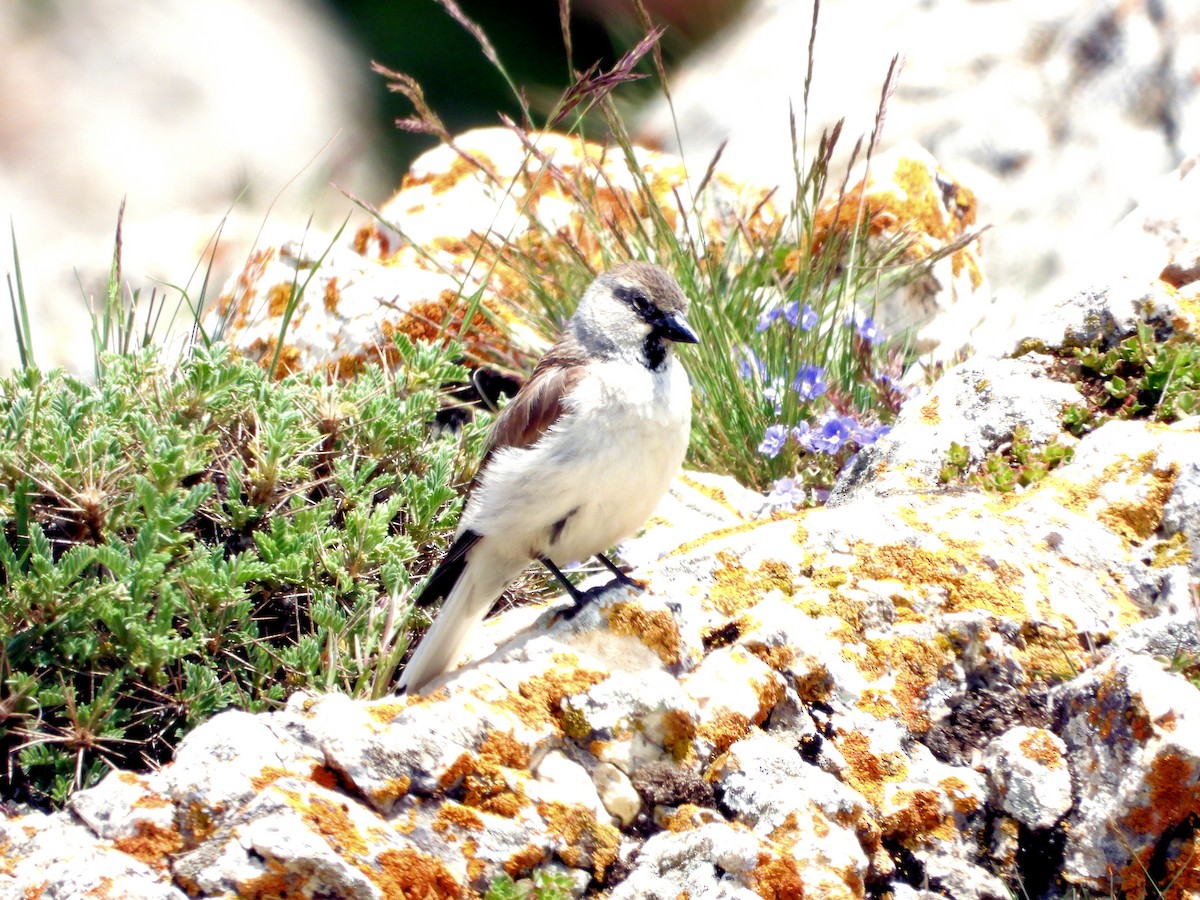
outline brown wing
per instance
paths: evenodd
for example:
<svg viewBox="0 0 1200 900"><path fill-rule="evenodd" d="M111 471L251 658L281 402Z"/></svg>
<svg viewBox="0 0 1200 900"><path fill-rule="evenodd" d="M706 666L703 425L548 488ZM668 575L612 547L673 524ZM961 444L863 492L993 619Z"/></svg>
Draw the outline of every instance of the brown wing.
<svg viewBox="0 0 1200 900"><path fill-rule="evenodd" d="M495 451L507 447L522 448L532 445L558 420L565 410L564 399L583 375L587 358L581 346L573 338L563 338L549 350L539 362L529 379L501 412L493 424L486 450L471 488L473 489Z"/></svg>

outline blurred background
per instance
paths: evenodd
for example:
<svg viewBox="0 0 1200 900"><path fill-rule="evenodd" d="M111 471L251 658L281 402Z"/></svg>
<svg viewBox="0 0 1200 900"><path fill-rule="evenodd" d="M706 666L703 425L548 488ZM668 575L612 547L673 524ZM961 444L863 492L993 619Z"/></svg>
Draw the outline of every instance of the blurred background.
<svg viewBox="0 0 1200 900"><path fill-rule="evenodd" d="M356 210L343 191L379 206L411 163L434 139L397 131L392 123L412 110L369 69L372 60L415 77L451 132L493 123L520 110L503 78L484 57L475 38L432 0L8 0L0 8L0 211L15 236L37 363L91 371L91 323L85 298L101 299L108 276L118 211L124 197L122 274L129 289L164 292L171 307L183 287L195 298L212 256L211 298L252 247L301 237L307 224L328 233ZM848 147L870 129L890 58L900 52L905 64L888 110L883 146L915 139L980 198L980 221L995 226L984 238L984 265L997 296L1032 302L1093 265L1096 239L1129 211L1146 186L1200 149L1200 3L1190 0L826 0L822 3L808 116L802 101L813 7L809 0L644 0L651 17L669 28L664 39L673 110L652 78L617 93L639 140L685 154L701 170L725 139L724 167L755 182L787 183L792 171L788 116L792 107L810 139L845 115ZM535 111L548 111L569 81L557 0L459 0L463 11L481 26ZM643 35L626 0L574 0L570 17L575 69L610 64ZM17 362L15 327L7 308L0 315L0 373ZM16 290L16 266L7 234L2 268Z"/></svg>

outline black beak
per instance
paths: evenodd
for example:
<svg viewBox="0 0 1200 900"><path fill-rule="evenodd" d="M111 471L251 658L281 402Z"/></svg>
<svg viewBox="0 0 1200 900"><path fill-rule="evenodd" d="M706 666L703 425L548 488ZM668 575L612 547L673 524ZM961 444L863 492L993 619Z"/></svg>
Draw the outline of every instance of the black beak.
<svg viewBox="0 0 1200 900"><path fill-rule="evenodd" d="M661 337L674 342L698 344L699 339L681 312L669 312L661 315L654 326L654 332Z"/></svg>

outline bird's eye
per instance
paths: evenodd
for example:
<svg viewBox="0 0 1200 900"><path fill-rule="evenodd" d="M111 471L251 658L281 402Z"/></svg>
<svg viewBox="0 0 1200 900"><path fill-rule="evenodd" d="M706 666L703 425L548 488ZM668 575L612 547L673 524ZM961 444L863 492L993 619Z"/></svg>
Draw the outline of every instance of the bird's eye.
<svg viewBox="0 0 1200 900"><path fill-rule="evenodd" d="M647 319L656 312L653 302L641 291L636 288L624 287L618 292L618 296L630 305L633 310L643 319Z"/></svg>

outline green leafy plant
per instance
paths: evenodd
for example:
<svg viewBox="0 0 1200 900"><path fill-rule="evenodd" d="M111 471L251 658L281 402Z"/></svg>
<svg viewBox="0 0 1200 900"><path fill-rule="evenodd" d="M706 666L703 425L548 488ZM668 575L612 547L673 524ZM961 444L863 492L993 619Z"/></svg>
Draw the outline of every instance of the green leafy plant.
<svg viewBox="0 0 1200 900"><path fill-rule="evenodd" d="M572 889L574 885L570 876L564 873L557 873L542 869L535 869L528 878L515 881L506 874L498 876L493 880L484 896L484 900L568 900L573 896Z"/></svg>
<svg viewBox="0 0 1200 900"><path fill-rule="evenodd" d="M1068 428L1083 430L1110 418L1149 418L1167 423L1200 412L1200 343L1186 333L1163 338L1151 322L1139 322L1134 334L1110 346L1100 342L1073 351L1081 386L1087 400L1086 412L1073 413Z"/></svg>
<svg viewBox="0 0 1200 900"><path fill-rule="evenodd" d="M991 492L1008 493L1019 487L1029 487L1044 479L1054 469L1069 462L1073 458L1074 448L1056 441L1038 447L1031 441L1028 426L1015 427L1011 440L981 460L978 466L973 466L968 448L953 441L947 455L947 462L939 473L942 483L957 481L971 483Z"/></svg>
<svg viewBox="0 0 1200 900"><path fill-rule="evenodd" d="M482 421L453 434L431 428L444 400L442 386L466 378L452 348L401 341L398 373L369 368L353 381L332 385L317 375L294 375L273 383L259 367L232 358L226 349L198 349L177 368L167 368L151 353L107 355L102 381L92 386L70 376L25 368L0 383L0 688L0 746L10 762L0 780L4 796L61 802L71 790L93 782L110 764L131 767L167 757L181 733L231 703L253 711L278 703L297 687L321 687L374 698L389 691L407 643L411 587L455 523L460 485L469 475L482 435Z"/></svg>

